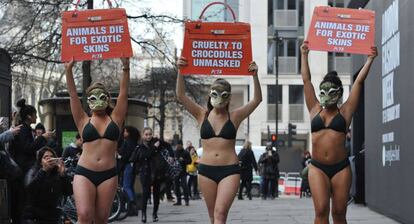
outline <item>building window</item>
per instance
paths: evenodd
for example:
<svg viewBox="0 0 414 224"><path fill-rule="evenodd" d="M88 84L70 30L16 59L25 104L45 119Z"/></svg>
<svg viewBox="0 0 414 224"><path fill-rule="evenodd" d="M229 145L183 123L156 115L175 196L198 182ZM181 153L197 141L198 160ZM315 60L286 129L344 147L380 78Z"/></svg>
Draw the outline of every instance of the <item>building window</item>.
<svg viewBox="0 0 414 224"><path fill-rule="evenodd" d="M304 118L304 98L303 85L290 85L289 88L289 121L296 122L303 122Z"/></svg>
<svg viewBox="0 0 414 224"><path fill-rule="evenodd" d="M286 9L291 10L296 10L297 8L297 0L273 0L273 4L275 8L273 9L284 10Z"/></svg>
<svg viewBox="0 0 414 224"><path fill-rule="evenodd" d="M20 99L22 98L22 90L20 84L15 84L14 93L14 98L15 96L14 101L15 102L16 102Z"/></svg>
<svg viewBox="0 0 414 224"><path fill-rule="evenodd" d="M191 20L195 20L199 19L199 17L203 9L209 4L213 2L223 2L227 4L231 7L234 12L236 16L236 20L238 20L239 2L239 0L193 0L191 6L192 7L191 12ZM233 18L231 12L222 5L216 5L209 7L205 12L203 16L203 20L216 22L219 21L233 21Z"/></svg>
<svg viewBox="0 0 414 224"><path fill-rule="evenodd" d="M339 53L329 52L328 55L328 71L332 71L335 70L340 75L350 75L352 70L352 62L351 55L348 53Z"/></svg>
<svg viewBox="0 0 414 224"><path fill-rule="evenodd" d="M345 8L346 6L347 5L348 5L350 0L329 0L328 3L328 5L332 7L336 7Z"/></svg>
<svg viewBox="0 0 414 224"><path fill-rule="evenodd" d="M276 86L277 85L268 85L267 88L267 93L268 113L268 120L271 121L275 121L276 119L276 101L278 104L278 121L282 121L282 112L281 114L282 108L282 87L280 84L277 89Z"/></svg>
<svg viewBox="0 0 414 224"><path fill-rule="evenodd" d="M285 39L279 44L278 49L278 60L279 68L278 72L283 75L290 74L298 74L299 62L298 64L299 47L297 39L289 38L290 39ZM268 74L274 74L275 52L276 52L275 45L274 41L270 39L268 41Z"/></svg>
<svg viewBox="0 0 414 224"><path fill-rule="evenodd" d="M32 85L30 92L31 90L31 103L32 105L36 105L36 100L35 95L36 97L36 92L34 91L36 91L34 87Z"/></svg>
<svg viewBox="0 0 414 224"><path fill-rule="evenodd" d="M177 121L176 123L176 118L172 118L172 131L175 131L176 129Z"/></svg>

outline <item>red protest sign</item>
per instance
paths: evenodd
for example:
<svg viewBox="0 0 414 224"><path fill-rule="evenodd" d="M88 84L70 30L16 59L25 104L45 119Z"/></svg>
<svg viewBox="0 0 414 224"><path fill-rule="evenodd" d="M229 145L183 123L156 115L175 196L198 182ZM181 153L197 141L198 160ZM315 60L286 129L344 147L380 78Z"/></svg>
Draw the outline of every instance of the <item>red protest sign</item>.
<svg viewBox="0 0 414 224"><path fill-rule="evenodd" d="M117 8L115 9L104 9L77 11L78 10L63 12L62 21L62 42L61 61L70 61L73 57L75 61L90 60L126 57L132 57L132 50L128 26L125 9Z"/></svg>
<svg viewBox="0 0 414 224"><path fill-rule="evenodd" d="M231 11L235 20L235 14L228 5L220 2L213 2L205 7L200 16L200 21L187 21L185 24L185 31L182 55L188 60L188 66L180 69L180 73L186 75L194 74L209 75L252 75L248 71L249 64L252 60L251 38L250 29L250 24L238 22L202 22L201 19L206 9L213 4L223 4Z"/></svg>
<svg viewBox="0 0 414 224"><path fill-rule="evenodd" d="M318 6L320 7L315 7L308 33L307 40L309 49L313 50L337 52L341 52L361 54L371 54L371 47L374 46L375 36L375 12L370 10L349 9L345 8L338 8L326 6Z"/></svg>

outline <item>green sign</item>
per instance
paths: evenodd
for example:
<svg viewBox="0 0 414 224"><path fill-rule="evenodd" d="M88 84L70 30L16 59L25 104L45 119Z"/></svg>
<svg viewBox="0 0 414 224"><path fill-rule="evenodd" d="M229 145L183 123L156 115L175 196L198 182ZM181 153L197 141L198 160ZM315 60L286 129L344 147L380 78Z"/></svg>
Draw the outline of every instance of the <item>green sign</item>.
<svg viewBox="0 0 414 224"><path fill-rule="evenodd" d="M77 133L79 132L76 131L63 131L62 134L62 145L63 149L64 149L70 145L70 144L75 142Z"/></svg>

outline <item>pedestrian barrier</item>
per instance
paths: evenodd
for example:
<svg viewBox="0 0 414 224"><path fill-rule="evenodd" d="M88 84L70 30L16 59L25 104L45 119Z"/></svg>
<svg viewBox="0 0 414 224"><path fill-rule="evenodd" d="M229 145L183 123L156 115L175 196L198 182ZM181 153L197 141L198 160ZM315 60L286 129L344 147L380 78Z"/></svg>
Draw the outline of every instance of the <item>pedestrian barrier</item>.
<svg viewBox="0 0 414 224"><path fill-rule="evenodd" d="M279 194L283 194L285 191L285 177L280 177L278 181L278 186Z"/></svg>
<svg viewBox="0 0 414 224"><path fill-rule="evenodd" d="M287 195L300 195L300 188L302 180L300 177L288 177L285 181L285 189L284 193Z"/></svg>

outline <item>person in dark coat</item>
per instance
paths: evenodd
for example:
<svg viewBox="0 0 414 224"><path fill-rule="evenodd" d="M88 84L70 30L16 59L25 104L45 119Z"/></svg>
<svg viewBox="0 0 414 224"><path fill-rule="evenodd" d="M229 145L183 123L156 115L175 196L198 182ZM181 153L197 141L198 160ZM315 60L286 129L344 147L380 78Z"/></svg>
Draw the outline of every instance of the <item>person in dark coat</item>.
<svg viewBox="0 0 414 224"><path fill-rule="evenodd" d="M135 172L139 174L143 193L142 198L142 203L141 207L142 211L142 216L141 221L145 223L147 220L146 212L148 200L151 196L151 187L152 185L153 201L153 222L158 222L158 211L160 199L160 189L161 183L165 182L168 164L163 158L162 151L167 149L163 147L164 144L159 140L153 137L153 133L151 128L147 127L142 130L143 144L138 144L131 156L130 161L134 163Z"/></svg>
<svg viewBox="0 0 414 224"><path fill-rule="evenodd" d="M253 179L253 167L256 173L258 169L258 168L255 156L251 148L251 143L250 141L246 141L242 149L239 153L238 156L241 167L241 182L239 190L238 197L239 200L243 200L243 188L246 188L247 196L250 200L252 200L251 191L251 183Z"/></svg>
<svg viewBox="0 0 414 224"><path fill-rule="evenodd" d="M279 157L278 153L274 150L272 146L268 144L266 147L266 152L261 155L259 160L260 172L261 175L263 180L262 189L262 199L266 199L269 194L270 193L271 199L273 199L278 196L277 182L279 178L279 168L278 170ZM269 191L270 188L270 192Z"/></svg>
<svg viewBox="0 0 414 224"><path fill-rule="evenodd" d="M27 194L26 204L23 213L23 223L26 224L40 223L45 224L55 224L59 222L60 215L60 211L58 207L60 199L64 195L68 196L72 194L72 187L70 178L66 175L63 160L57 158L55 151L52 148L45 146L38 151L35 165L28 172L25 179L25 187Z"/></svg>
<svg viewBox="0 0 414 224"><path fill-rule="evenodd" d="M82 146L83 142L81 137L79 133L77 133L75 137L76 139L74 143L71 143L68 147L67 146L63 152L63 156L62 156L64 160L68 158L73 158L71 159L78 158L79 158L81 153L82 153Z"/></svg>
<svg viewBox="0 0 414 224"><path fill-rule="evenodd" d="M140 138L139 130L132 126L125 126L123 134L124 140L123 144L119 151L121 158L119 164L121 172L123 172L122 185L126 192L127 192L131 208L128 215L138 215L137 213L138 211L136 205L135 191L134 190L135 174L132 163L129 163L129 160L133 152L137 145Z"/></svg>
<svg viewBox="0 0 414 224"><path fill-rule="evenodd" d="M183 189L185 204L187 207L189 204L189 191L187 183L187 174L186 169L187 165L191 164L192 160L191 159L190 153L183 148L183 144L181 140L178 141L175 153L175 159L178 160L181 165L182 169L179 175L175 178L174 182L175 186L175 192L177 200L178 201L172 205L182 205L181 198L181 188Z"/></svg>
<svg viewBox="0 0 414 224"><path fill-rule="evenodd" d="M20 223L23 207L25 200L24 180L24 176L33 165L36 160L36 152L41 148L46 145L48 140L52 137L53 132L46 132L36 138L34 138L32 129L30 125L36 123L37 113L35 107L26 104L24 99L20 99L17 103L18 110L15 116L15 125L22 125L20 131L9 144L9 151L11 156L23 172L23 176L14 180L14 181L10 183L11 195L11 207L13 208L11 211L11 217L13 221L13 224Z"/></svg>

